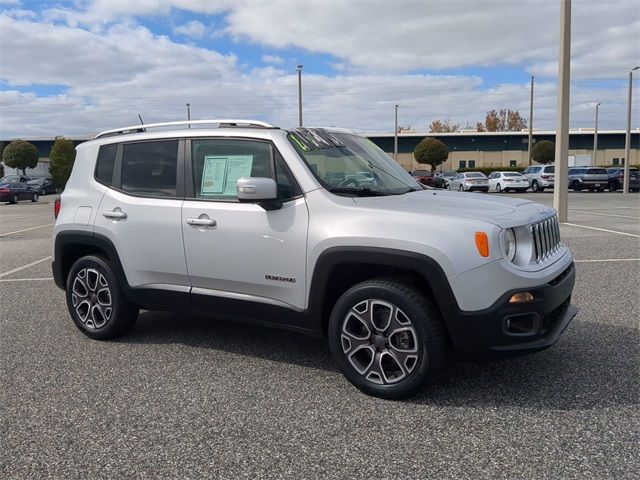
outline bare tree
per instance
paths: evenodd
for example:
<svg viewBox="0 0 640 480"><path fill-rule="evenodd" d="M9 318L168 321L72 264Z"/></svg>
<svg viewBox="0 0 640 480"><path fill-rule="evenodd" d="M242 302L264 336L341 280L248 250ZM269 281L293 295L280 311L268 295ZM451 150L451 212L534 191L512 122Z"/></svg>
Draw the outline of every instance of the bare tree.
<svg viewBox="0 0 640 480"><path fill-rule="evenodd" d="M448 119L446 120L435 120L430 123L428 128L430 133L447 133L456 132L460 130L460 125L451 123Z"/></svg>

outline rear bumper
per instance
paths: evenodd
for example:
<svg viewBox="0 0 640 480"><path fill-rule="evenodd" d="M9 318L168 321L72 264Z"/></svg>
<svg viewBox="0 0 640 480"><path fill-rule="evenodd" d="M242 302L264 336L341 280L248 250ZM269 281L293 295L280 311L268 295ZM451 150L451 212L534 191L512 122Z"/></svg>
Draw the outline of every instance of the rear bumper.
<svg viewBox="0 0 640 480"><path fill-rule="evenodd" d="M576 314L578 310L569 303L575 282L575 268L572 262L562 273L550 282L533 288L515 290L508 292L487 309L475 312L459 311L457 315L448 318L447 325L456 351L466 358L493 358L517 356L540 351L553 345L560 337ZM531 292L535 298L532 302L524 304L510 304L509 300L513 294L524 291Z"/></svg>

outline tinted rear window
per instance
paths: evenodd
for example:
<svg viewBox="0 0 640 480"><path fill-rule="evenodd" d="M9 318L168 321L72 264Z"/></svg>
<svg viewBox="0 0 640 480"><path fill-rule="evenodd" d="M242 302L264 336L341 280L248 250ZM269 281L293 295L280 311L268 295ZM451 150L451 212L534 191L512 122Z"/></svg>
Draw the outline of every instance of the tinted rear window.
<svg viewBox="0 0 640 480"><path fill-rule="evenodd" d="M121 187L124 191L142 195L169 197L175 197L177 193L177 166L178 140L170 140L166 141L157 141L123 144L123 150Z"/></svg>
<svg viewBox="0 0 640 480"><path fill-rule="evenodd" d="M554 173L555 171L555 167L553 166L548 166L544 167L544 172L547 173Z"/></svg>
<svg viewBox="0 0 640 480"><path fill-rule="evenodd" d="M521 177L523 176L519 173L513 172L507 172L502 174L506 177Z"/></svg>
<svg viewBox="0 0 640 480"><path fill-rule="evenodd" d="M468 173L467 172L466 177L471 178L485 178L485 175L481 173L477 172L471 172L473 173Z"/></svg>
<svg viewBox="0 0 640 480"><path fill-rule="evenodd" d="M104 145L100 147L97 160L95 175L95 179L99 182L105 185L111 185L117 148L117 144L112 144L110 145Z"/></svg>
<svg viewBox="0 0 640 480"><path fill-rule="evenodd" d="M588 169L587 172L589 174L607 174L607 170L603 168L591 168L593 169Z"/></svg>

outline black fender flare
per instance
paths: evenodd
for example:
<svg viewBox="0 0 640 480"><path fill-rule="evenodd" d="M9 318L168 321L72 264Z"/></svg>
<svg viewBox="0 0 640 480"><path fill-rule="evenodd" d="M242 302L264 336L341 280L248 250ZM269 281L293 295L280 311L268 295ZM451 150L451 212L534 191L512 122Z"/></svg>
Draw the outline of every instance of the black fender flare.
<svg viewBox="0 0 640 480"><path fill-rule="evenodd" d="M430 257L419 253L401 250L377 247L333 247L326 250L319 256L314 268L309 290L309 300L305 318L305 327L311 330L323 332L327 319L323 317L325 295L332 272L338 267L345 264L357 264L388 267L393 267L420 275L427 283L440 310L445 322L459 311L459 307L446 275L438 262Z"/></svg>

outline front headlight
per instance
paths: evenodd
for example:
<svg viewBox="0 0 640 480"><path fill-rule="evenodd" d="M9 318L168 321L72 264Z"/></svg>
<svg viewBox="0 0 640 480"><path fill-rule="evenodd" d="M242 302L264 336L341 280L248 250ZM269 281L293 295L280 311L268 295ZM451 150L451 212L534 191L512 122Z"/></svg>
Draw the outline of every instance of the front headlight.
<svg viewBox="0 0 640 480"><path fill-rule="evenodd" d="M504 255L509 261L513 261L516 255L517 246L515 233L510 227L509 229L503 230L500 237L502 251Z"/></svg>

